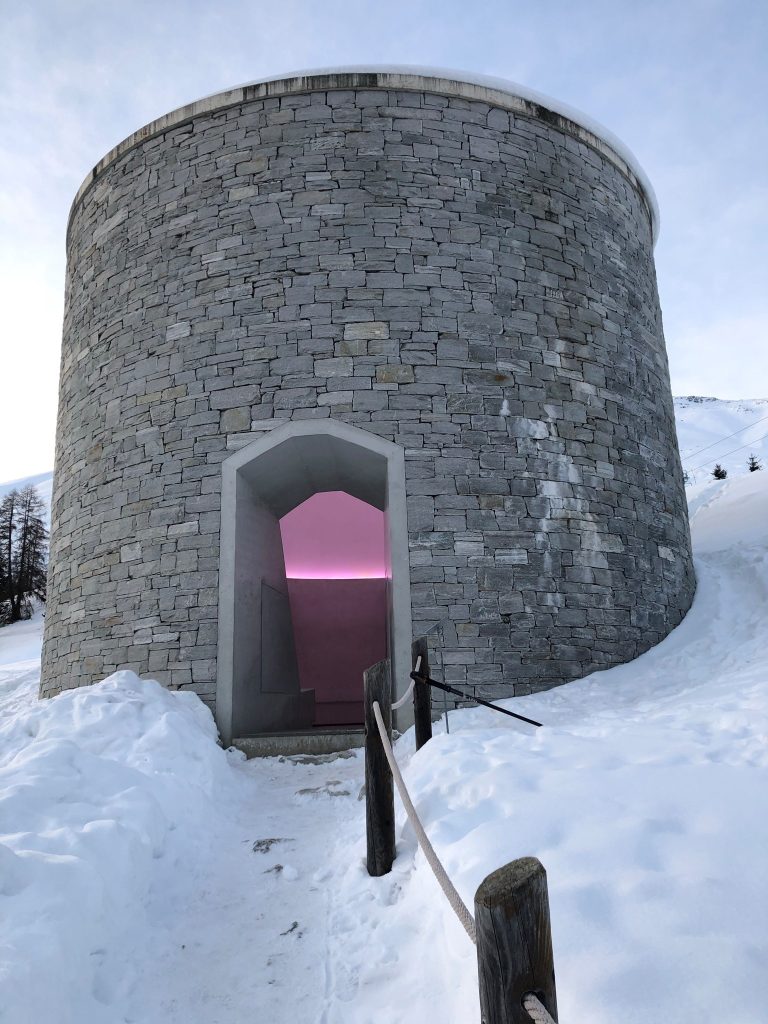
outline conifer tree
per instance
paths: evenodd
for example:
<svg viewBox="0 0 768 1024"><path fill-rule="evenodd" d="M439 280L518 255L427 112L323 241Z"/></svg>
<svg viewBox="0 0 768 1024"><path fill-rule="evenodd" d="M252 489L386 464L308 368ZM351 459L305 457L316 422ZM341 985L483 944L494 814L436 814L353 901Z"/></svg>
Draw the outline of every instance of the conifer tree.
<svg viewBox="0 0 768 1024"><path fill-rule="evenodd" d="M0 503L0 551L2 551L2 560L0 564L0 623L10 622L10 612L12 601L13 544L16 525L18 498L18 493L15 489L6 494Z"/></svg>
<svg viewBox="0 0 768 1024"><path fill-rule="evenodd" d="M718 480L722 480L727 478L727 470L725 469L718 463L712 472L713 477Z"/></svg>
<svg viewBox="0 0 768 1024"><path fill-rule="evenodd" d="M31 597L44 601L46 592L47 552L48 535L44 521L44 504L33 484L18 490L13 490L0 501L0 549L2 553L0 560L0 622L14 622L31 615Z"/></svg>
<svg viewBox="0 0 768 1024"><path fill-rule="evenodd" d="M750 472L754 472L763 469L762 465L757 457L753 454L750 454L748 462L748 468Z"/></svg>

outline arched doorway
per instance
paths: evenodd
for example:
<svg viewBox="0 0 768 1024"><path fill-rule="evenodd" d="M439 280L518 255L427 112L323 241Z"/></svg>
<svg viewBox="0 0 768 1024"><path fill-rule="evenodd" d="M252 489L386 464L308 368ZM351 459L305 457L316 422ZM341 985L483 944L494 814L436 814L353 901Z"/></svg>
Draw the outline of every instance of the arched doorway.
<svg viewBox="0 0 768 1024"><path fill-rule="evenodd" d="M385 654L392 659L396 692L403 691L409 682L411 629L404 461L403 449L366 431L333 420L293 422L277 428L237 452L223 463L216 718L225 745L238 737L324 728L312 688L302 685L280 521L315 494L340 491L384 513ZM311 601L303 600L301 615L305 632Z"/></svg>

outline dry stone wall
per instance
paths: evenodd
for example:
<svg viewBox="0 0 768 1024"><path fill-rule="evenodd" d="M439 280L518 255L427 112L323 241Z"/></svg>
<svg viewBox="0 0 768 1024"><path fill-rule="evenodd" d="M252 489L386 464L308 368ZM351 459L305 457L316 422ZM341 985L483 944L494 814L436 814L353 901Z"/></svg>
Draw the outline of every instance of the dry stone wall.
<svg viewBox="0 0 768 1024"><path fill-rule="evenodd" d="M474 98L418 89L378 88L376 75L353 88L330 87L251 99L196 114L132 144L96 174L73 208L68 239L68 268L42 693L85 684L123 667L215 700L221 463L236 447L291 419L335 417L393 441L405 448L414 634L444 619L442 669L447 680L498 695L529 693L632 658L662 639L688 610L694 587L686 511L655 277L648 201L630 168L583 140L566 120L533 104L522 113Z"/></svg>

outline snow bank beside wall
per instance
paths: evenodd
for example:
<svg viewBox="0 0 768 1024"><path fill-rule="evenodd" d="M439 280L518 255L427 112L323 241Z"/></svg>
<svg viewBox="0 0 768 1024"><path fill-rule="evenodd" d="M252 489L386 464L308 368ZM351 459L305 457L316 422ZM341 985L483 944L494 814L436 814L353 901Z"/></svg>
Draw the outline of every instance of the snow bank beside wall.
<svg viewBox="0 0 768 1024"><path fill-rule="evenodd" d="M203 822L212 826L233 782L224 752L216 745L216 731L210 714L195 695L171 692L124 671L93 687L66 692L50 701L32 703L0 721L0 946L0 1019L8 1024L47 1021L57 1024L115 1024L114 1005L135 980L125 968L131 948L142 943L149 891L199 847ZM0 676L0 693L7 703L13 698L11 681Z"/></svg>

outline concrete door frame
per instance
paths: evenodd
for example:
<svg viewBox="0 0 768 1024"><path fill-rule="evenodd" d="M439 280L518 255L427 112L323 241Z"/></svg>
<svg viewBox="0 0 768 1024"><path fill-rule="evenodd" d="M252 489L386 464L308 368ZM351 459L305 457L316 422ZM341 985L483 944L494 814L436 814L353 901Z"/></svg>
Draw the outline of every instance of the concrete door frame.
<svg viewBox="0 0 768 1024"><path fill-rule="evenodd" d="M331 419L293 421L275 428L244 446L223 462L219 584L216 719L224 746L231 744L237 725L233 704L234 676L238 485L248 481L248 489L257 491L261 502L279 517L319 490L343 490L385 511L387 526L388 561L390 566L388 644L393 666L393 690L400 697L409 684L412 631L404 449L363 429ZM405 707L396 713L396 726L402 730L412 722L412 709Z"/></svg>

